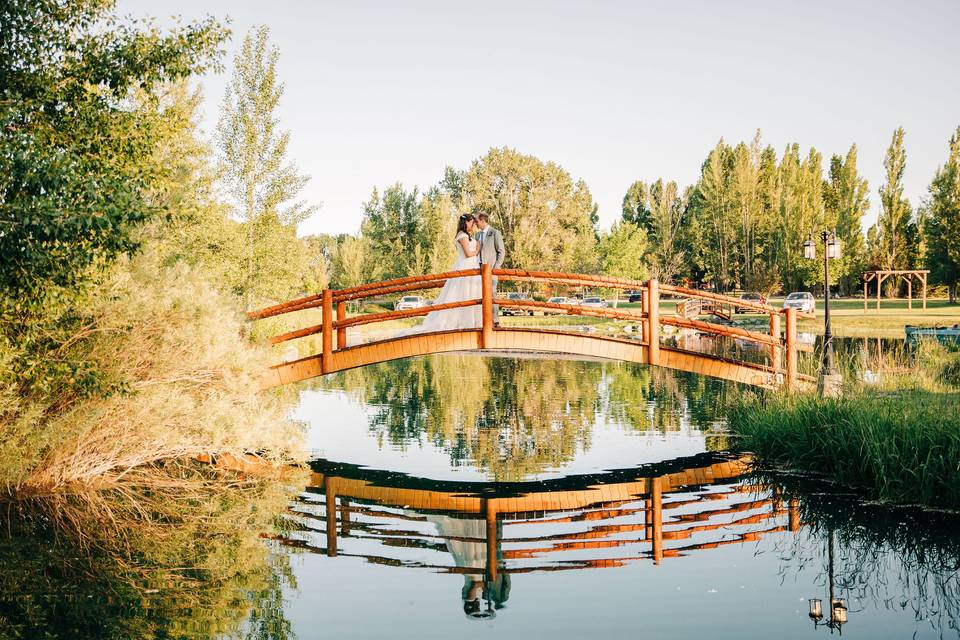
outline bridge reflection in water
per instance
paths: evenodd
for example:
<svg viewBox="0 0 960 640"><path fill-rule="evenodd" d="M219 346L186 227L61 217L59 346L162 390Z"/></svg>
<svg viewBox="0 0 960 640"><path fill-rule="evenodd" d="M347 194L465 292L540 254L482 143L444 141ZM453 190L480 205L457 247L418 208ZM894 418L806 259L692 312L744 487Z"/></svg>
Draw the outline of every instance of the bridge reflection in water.
<svg viewBox="0 0 960 640"><path fill-rule="evenodd" d="M643 560L658 564L669 558L757 539L767 533L800 530L799 508L795 499L783 503L764 487L744 482L750 462L748 457L707 453L639 468L533 482L497 483L437 481L321 460L314 462L310 485L291 510L297 528L281 543L332 556L357 557L378 564L464 575L463 598L467 615L486 616L507 599L512 575L534 572L616 567Z"/></svg>

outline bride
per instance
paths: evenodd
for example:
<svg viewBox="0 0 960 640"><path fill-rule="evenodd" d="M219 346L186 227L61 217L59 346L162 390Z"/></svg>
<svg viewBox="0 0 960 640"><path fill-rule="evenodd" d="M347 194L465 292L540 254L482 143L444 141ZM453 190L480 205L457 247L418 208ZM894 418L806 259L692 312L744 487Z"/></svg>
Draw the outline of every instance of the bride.
<svg viewBox="0 0 960 640"><path fill-rule="evenodd" d="M429 312L422 324L413 331L418 333L480 327L482 323L482 307L478 304L473 306ZM453 271L479 269L479 242L472 237L477 228L476 218L471 214L464 214L459 217L455 242L458 258ZM448 279L433 304L438 305L454 302L479 299L482 295L481 276L466 276Z"/></svg>

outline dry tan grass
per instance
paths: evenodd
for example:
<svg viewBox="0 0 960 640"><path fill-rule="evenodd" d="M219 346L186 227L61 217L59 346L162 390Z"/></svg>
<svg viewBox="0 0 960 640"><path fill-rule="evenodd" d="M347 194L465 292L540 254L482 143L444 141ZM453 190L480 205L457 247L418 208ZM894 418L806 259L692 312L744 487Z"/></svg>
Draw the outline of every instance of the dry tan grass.
<svg viewBox="0 0 960 640"><path fill-rule="evenodd" d="M68 350L81 350L114 379L126 381L129 391L104 398L51 398L30 402L10 396L8 389L0 390L3 422L0 426L0 475L8 490L48 491L73 484L118 483L133 470L158 461L196 456L207 452L240 454L253 451L273 460L298 460L302 455L302 428L287 419L284 392L257 393L257 377L271 360L268 350L250 345L243 337L243 320L232 299L217 291L198 273L180 265L166 267L150 252L118 267L110 280L97 297L91 324Z"/></svg>

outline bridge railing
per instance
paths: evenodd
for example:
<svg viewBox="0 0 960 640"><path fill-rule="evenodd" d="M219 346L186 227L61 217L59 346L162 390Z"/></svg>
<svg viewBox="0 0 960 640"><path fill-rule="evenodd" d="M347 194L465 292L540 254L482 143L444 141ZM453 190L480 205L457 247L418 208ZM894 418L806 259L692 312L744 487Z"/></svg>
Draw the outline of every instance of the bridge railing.
<svg viewBox="0 0 960 640"><path fill-rule="evenodd" d="M323 368L332 360L333 351L347 348L347 328L423 316L432 312L476 306L481 306L480 348L493 344L494 305L506 308L637 322L641 328L641 342L647 346L649 364L660 364L660 334L663 325L691 329L710 335L752 342L767 348L771 371L776 375L784 374L788 388L795 388L798 380L798 351L802 349L797 339L797 319L813 315L720 294L659 283L656 279L641 281L609 276L514 269L493 269L487 264L483 268L406 277L338 290L329 290L248 313L250 319L262 319L313 308L321 308L321 323L276 335L269 339L274 344L316 334L321 334ZM641 291L640 311L590 307L532 300L517 300L496 296L494 280ZM347 317L347 303L402 293L440 288L451 278L481 277L481 298L411 309L397 310ZM679 316L660 315L660 299L664 295L709 305L724 305L730 309L743 308L769 316L768 332L762 332ZM782 367L781 354L785 354L786 366ZM781 333L781 315L786 319Z"/></svg>

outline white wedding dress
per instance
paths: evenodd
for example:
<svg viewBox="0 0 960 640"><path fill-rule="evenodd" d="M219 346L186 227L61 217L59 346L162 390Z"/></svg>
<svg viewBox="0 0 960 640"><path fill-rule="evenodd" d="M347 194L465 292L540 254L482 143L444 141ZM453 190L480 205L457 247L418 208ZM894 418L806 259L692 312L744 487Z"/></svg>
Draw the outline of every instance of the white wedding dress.
<svg viewBox="0 0 960 640"><path fill-rule="evenodd" d="M473 306L429 312L421 325L407 332L420 333L463 329L480 328L482 324L482 307L478 304ZM467 276L448 279L433 304L437 305L460 301L481 299L482 293L481 276ZM452 269L456 271L478 269L480 265L478 255L467 257L459 240L469 236L461 231L455 238L458 260ZM478 241L470 238L469 243L471 251L476 250Z"/></svg>

